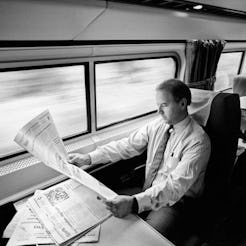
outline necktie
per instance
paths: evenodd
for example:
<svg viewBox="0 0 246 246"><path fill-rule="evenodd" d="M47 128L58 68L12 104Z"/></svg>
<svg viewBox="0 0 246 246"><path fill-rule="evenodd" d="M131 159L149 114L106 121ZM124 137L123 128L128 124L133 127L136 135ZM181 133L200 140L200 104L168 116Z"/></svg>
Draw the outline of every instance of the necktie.
<svg viewBox="0 0 246 246"><path fill-rule="evenodd" d="M165 149L171 133L171 129L173 129L173 125L170 125L166 131L165 132L162 140L160 144L157 149L148 173L143 187L143 190L145 190L151 187L153 181L156 176L157 173L164 156Z"/></svg>

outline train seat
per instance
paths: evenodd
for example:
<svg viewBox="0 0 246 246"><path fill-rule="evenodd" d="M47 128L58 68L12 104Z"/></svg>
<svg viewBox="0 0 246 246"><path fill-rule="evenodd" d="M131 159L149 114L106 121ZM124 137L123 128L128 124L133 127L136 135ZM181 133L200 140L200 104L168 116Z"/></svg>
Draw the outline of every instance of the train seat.
<svg viewBox="0 0 246 246"><path fill-rule="evenodd" d="M194 240L194 245L201 245L201 241L208 241L213 240L213 229L218 221L226 215L230 203L229 194L232 174L236 156L238 143L238 137L240 129L240 103L238 94L220 93L214 97L211 105L209 117L206 124L205 129L209 136L211 141L211 154L206 173L205 180L205 189L202 198L200 199L198 208L195 214L198 215L195 219L195 226L198 234L191 237L193 238L197 236L199 240ZM189 243L190 246L193 245Z"/></svg>
<svg viewBox="0 0 246 246"><path fill-rule="evenodd" d="M238 136L240 129L240 119L241 115L240 110L240 103L238 95L234 94L224 93L220 93L214 98L211 106L210 113L205 129L209 136L211 140L211 146L212 148L211 155L206 174L206 187L205 194L210 196L213 194L213 199L223 198L225 193L227 193L228 183L233 167L236 156L237 147L238 143Z"/></svg>

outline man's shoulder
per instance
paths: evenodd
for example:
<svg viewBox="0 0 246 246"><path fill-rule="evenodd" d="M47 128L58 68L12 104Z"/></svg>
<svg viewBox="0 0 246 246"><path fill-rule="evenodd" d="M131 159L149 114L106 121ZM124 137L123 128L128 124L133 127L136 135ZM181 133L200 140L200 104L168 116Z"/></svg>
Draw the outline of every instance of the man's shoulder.
<svg viewBox="0 0 246 246"><path fill-rule="evenodd" d="M191 118L191 129L193 137L198 139L202 139L206 140L209 139L209 138L205 130L204 131L204 127L200 125L197 121Z"/></svg>

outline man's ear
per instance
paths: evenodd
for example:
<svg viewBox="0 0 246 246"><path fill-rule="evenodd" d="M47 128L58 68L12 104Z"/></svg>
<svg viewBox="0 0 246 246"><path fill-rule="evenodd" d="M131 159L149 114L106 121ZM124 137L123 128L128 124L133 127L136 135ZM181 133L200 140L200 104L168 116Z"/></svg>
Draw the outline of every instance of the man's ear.
<svg viewBox="0 0 246 246"><path fill-rule="evenodd" d="M180 104L182 108L186 108L187 106L187 99L186 98L182 98L180 101Z"/></svg>

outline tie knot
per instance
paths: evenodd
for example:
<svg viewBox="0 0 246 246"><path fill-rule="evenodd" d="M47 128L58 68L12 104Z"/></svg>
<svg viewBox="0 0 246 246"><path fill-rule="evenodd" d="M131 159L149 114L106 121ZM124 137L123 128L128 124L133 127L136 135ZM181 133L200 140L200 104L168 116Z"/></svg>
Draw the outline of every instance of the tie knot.
<svg viewBox="0 0 246 246"><path fill-rule="evenodd" d="M168 130L167 128L167 132L172 133L172 132L174 129L173 125L169 125Z"/></svg>

